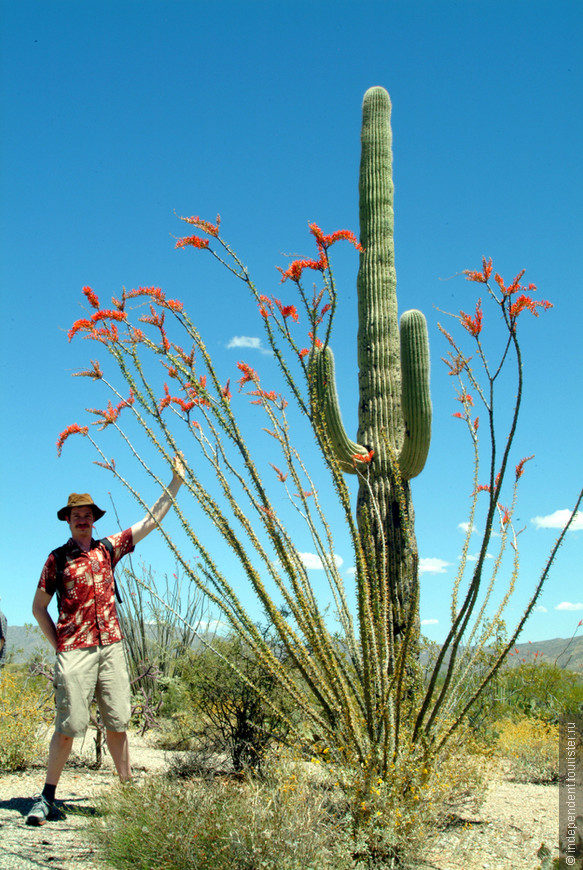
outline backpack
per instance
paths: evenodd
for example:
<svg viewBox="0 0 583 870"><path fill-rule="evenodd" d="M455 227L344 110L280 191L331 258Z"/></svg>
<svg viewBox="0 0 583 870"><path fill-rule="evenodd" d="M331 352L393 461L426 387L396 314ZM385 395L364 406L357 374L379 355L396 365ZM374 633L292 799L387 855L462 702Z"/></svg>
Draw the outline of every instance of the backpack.
<svg viewBox="0 0 583 870"><path fill-rule="evenodd" d="M64 588L63 575L67 563L66 552L66 545L63 545L50 552L56 559L56 589L58 605L60 610L60 598ZM118 602L122 603L122 598L116 580L112 561L113 555L113 546L111 542L108 538L103 538L97 542L103 544L109 555L110 562L114 584L115 594Z"/></svg>

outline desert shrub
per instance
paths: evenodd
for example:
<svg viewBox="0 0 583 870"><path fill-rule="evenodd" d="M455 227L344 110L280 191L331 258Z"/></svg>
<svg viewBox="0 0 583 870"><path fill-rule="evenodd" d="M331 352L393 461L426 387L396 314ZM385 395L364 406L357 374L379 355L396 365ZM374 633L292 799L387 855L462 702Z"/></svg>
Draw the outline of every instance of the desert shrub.
<svg viewBox="0 0 583 870"><path fill-rule="evenodd" d="M558 780L558 749L559 743L558 726L545 720L525 717L521 719L506 718L496 724L498 753L508 762L510 776L517 782L549 783Z"/></svg>
<svg viewBox="0 0 583 870"><path fill-rule="evenodd" d="M555 723L567 711L575 712L583 710L583 682L579 676L556 665L536 659L522 663L515 666L506 666L492 687L491 698L491 708L496 719L509 717L518 718L524 716Z"/></svg>
<svg viewBox="0 0 583 870"><path fill-rule="evenodd" d="M43 750L42 731L52 717L51 697L44 680L30 677L15 670L4 668L0 673L0 769L7 771L23 770L38 758Z"/></svg>
<svg viewBox="0 0 583 870"><path fill-rule="evenodd" d="M341 858L340 846L346 835L346 821L338 818L331 811L328 793L298 768L285 771L280 768L272 775L240 781L226 778L186 783L166 778L150 779L143 787L119 788L104 798L101 817L96 823L96 835L110 863L120 870L143 868L150 870L191 870L196 867L214 870L343 870L353 866L349 858Z"/></svg>
<svg viewBox="0 0 583 870"><path fill-rule="evenodd" d="M155 741L159 748L175 751L188 750L191 746L193 734L197 731L197 718L196 713L191 704L186 686L179 678L174 677L170 679L160 678L163 685L163 695Z"/></svg>
<svg viewBox="0 0 583 870"><path fill-rule="evenodd" d="M488 748L476 740L470 728L460 732L458 741L437 758L425 759L417 746L409 742L409 751L392 763L386 777L371 776L364 767L359 771L355 765L347 765L341 791L350 799L350 816L353 821L354 844L352 854L357 860L356 867L398 867L419 866L415 862L426 853L428 843L437 832L474 815L485 795L484 782L491 767Z"/></svg>
<svg viewBox="0 0 583 870"><path fill-rule="evenodd" d="M502 720L510 719L517 722L526 717L556 725L566 712L577 714L583 712L583 680L580 675L560 667L556 663L544 662L536 652L534 658L515 664L507 662L489 684L469 716L469 721L477 736L495 746L498 740L499 724ZM479 680L488 661L486 656L481 667L467 677L469 682Z"/></svg>
<svg viewBox="0 0 583 870"><path fill-rule="evenodd" d="M174 717L183 738L189 725L192 729L188 740L193 756L200 758L203 765L212 756L229 757L235 770L239 771L246 767L260 769L265 754L272 743L287 738L290 728L290 722L294 717L291 701L282 689L280 684L257 660L256 656L238 636L214 639L213 649L205 648L190 652L186 657L181 678L189 711L180 710Z"/></svg>
<svg viewBox="0 0 583 870"><path fill-rule="evenodd" d="M190 780L166 776L147 780L142 787L119 787L102 798L101 814L95 824L96 836L109 862L119 870L189 870L200 867L209 870L355 870L393 866L393 857L399 852L399 866L407 866L402 844L407 842L407 853L423 852L432 832L474 812L484 791L480 786L488 770L480 747L474 744L468 732L468 741L447 754L436 767L424 767L422 763L400 764L384 779L369 776L357 765L334 763L333 751L322 745L308 763L284 749L274 749L265 760L262 777L219 777Z"/></svg>

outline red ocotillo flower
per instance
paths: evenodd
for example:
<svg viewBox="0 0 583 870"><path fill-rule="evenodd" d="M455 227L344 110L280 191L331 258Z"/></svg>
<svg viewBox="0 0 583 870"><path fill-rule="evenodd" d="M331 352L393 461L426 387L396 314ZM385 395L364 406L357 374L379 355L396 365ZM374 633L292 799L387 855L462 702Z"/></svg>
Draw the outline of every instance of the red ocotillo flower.
<svg viewBox="0 0 583 870"><path fill-rule="evenodd" d="M476 338L482 330L483 313L481 307L481 299L479 299L476 305L476 312L474 318L460 310L460 319L463 326L468 332Z"/></svg>
<svg viewBox="0 0 583 870"><path fill-rule="evenodd" d="M241 361L237 363L237 368L243 373L242 377L238 381L240 390L247 382L252 382L259 385L259 377L256 371L249 366L245 363Z"/></svg>
<svg viewBox="0 0 583 870"><path fill-rule="evenodd" d="M81 426L75 423L67 427L64 431L60 433L59 437L56 443L58 456L59 455L60 457L64 443L71 434L80 434L87 437L88 431L88 426Z"/></svg>

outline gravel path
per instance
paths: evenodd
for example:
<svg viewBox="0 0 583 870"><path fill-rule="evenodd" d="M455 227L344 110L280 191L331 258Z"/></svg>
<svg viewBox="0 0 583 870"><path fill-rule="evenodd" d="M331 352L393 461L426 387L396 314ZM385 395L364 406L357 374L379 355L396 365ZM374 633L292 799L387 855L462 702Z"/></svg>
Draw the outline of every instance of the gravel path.
<svg viewBox="0 0 583 870"><path fill-rule="evenodd" d="M44 783L45 767L32 768L24 773L0 774L0 870L85 870L116 870L102 860L93 846L89 830L99 795L118 782L110 757L106 754L101 770L94 770L86 765L92 760L90 749L80 750L76 740L71 761L63 772L57 794L57 803L66 813L66 819L56 822L48 822L39 827L27 826L24 821L32 805L31 798L39 793ZM138 783L146 776L164 769L166 765L165 752L152 748L147 741L131 734L130 742L134 775ZM86 737L85 746L91 746L92 740Z"/></svg>
<svg viewBox="0 0 583 870"><path fill-rule="evenodd" d="M67 813L66 819L58 822L48 822L40 827L26 826L25 818L31 806L30 796L38 792L43 778L43 773L40 769L36 775L3 775L0 781L2 789L0 803L0 870L35 870L39 868L54 868L58 870L95 870L101 868L109 870L99 859L92 846L86 830L95 806L95 796L113 780L113 776L98 776L96 771L90 771L90 777L83 775L63 775L58 801Z"/></svg>
<svg viewBox="0 0 583 870"><path fill-rule="evenodd" d="M504 779L496 779L489 784L486 797L479 811L459 825L444 832L432 843L427 859L440 870L538 870L540 863L537 853L543 843L550 849L553 857L558 857L559 823L559 785L538 785L510 782Z"/></svg>
<svg viewBox="0 0 583 870"><path fill-rule="evenodd" d="M98 796L118 781L107 755L103 768L97 772L85 766L69 765L64 771L57 796L67 813L67 819L34 828L25 824L25 817L31 806L31 797L40 791L44 780L44 769L38 768L25 773L0 775L0 870L117 870L104 861L92 845L89 829ZM513 783L497 777L490 783L485 800L479 812L430 841L425 856L426 866L440 870L536 870L541 866L536 854L543 841L557 856L558 828L558 786ZM166 753L151 747L146 741L131 734L132 760L137 781L166 767Z"/></svg>

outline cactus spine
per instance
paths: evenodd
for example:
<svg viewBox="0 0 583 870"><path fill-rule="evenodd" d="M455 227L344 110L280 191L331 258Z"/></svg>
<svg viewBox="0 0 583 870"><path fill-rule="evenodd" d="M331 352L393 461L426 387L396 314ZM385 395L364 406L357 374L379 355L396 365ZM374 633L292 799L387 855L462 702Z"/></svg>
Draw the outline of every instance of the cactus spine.
<svg viewBox="0 0 583 870"><path fill-rule="evenodd" d="M360 485L357 502L357 518L361 532L372 533L374 569L368 573L384 586L391 602L391 620L395 639L402 633L406 619L407 607L417 587L417 553L413 530L413 512L409 483L424 467L429 447L431 423L431 405L429 393L429 353L426 321L422 313L414 310L403 313L399 331L394 257L392 157L389 95L383 88L373 87L364 95L359 188L361 254L357 281L358 309L359 420L357 442L349 440L342 425L336 392L332 352L328 347L316 354L317 392L321 402L328 436L342 470L347 472L356 471L355 455L375 452ZM395 459L399 468L402 486L397 485Z"/></svg>

